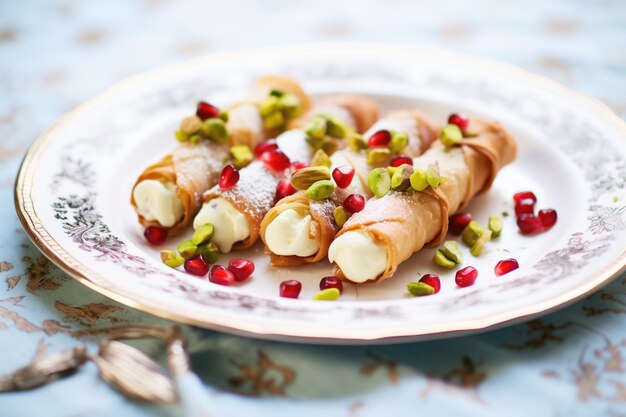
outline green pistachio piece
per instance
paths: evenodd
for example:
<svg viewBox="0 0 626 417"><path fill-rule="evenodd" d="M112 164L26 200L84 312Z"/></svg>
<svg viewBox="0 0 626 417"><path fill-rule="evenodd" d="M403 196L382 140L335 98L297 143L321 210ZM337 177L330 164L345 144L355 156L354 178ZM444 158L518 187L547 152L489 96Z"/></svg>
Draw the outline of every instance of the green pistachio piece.
<svg viewBox="0 0 626 417"><path fill-rule="evenodd" d="M400 154L405 149L409 142L407 134L403 132L394 132L389 146L390 151L395 154Z"/></svg>
<svg viewBox="0 0 626 417"><path fill-rule="evenodd" d="M181 130L176 130L175 132L175 136L176 140L182 143L183 142L185 142L189 140L189 136L184 132Z"/></svg>
<svg viewBox="0 0 626 417"><path fill-rule="evenodd" d="M463 135L461 130L457 125L453 124L448 124L442 128L440 134L440 138L442 142L446 148L452 147L459 144L463 138Z"/></svg>
<svg viewBox="0 0 626 417"><path fill-rule="evenodd" d="M188 240L181 242L177 247L178 252L179 252L184 259L187 259L194 255L197 249L197 245L193 244L192 240Z"/></svg>
<svg viewBox="0 0 626 417"><path fill-rule="evenodd" d="M268 97L274 97L278 98L282 97L285 93L283 91L275 89L273 89L268 93Z"/></svg>
<svg viewBox="0 0 626 417"><path fill-rule="evenodd" d="M437 250L433 256L433 260L436 264L445 268L451 269L455 267L456 263L453 261L447 258L441 250Z"/></svg>
<svg viewBox="0 0 626 417"><path fill-rule="evenodd" d="M306 190L317 181L326 180L330 180L331 176L329 168L325 166L313 166L309 167L303 168L292 173L291 178L291 183L293 187L299 190Z"/></svg>
<svg viewBox="0 0 626 417"><path fill-rule="evenodd" d="M214 234L214 226L210 223L208 223L195 230L191 240L192 244L197 246L201 244L205 243L211 240Z"/></svg>
<svg viewBox="0 0 626 417"><path fill-rule="evenodd" d="M332 155L333 153L337 151L338 147L336 140L332 139L327 139L323 141L321 145L321 149L328 155Z"/></svg>
<svg viewBox="0 0 626 417"><path fill-rule="evenodd" d="M354 151L357 152L368 148L367 142L363 138L361 135L355 132L350 132L346 138L346 141L349 148Z"/></svg>
<svg viewBox="0 0 626 417"><path fill-rule="evenodd" d="M160 252L160 256L163 263L168 266L174 268L181 266L186 260L176 252L169 250L163 250Z"/></svg>
<svg viewBox="0 0 626 417"><path fill-rule="evenodd" d="M279 98L275 96L270 95L263 101L259 105L259 112L262 118L265 118L279 111Z"/></svg>
<svg viewBox="0 0 626 417"><path fill-rule="evenodd" d="M334 301L338 299L341 293L340 292L337 288L327 288L317 293L313 298L313 300L332 301Z"/></svg>
<svg viewBox="0 0 626 417"><path fill-rule="evenodd" d="M462 254L458 245L457 241L446 241L439 249L442 253L448 260L452 261L457 264L461 264L463 259Z"/></svg>
<svg viewBox="0 0 626 417"><path fill-rule="evenodd" d="M407 285L407 289L410 294L414 296L419 296L430 295L434 294L435 291L433 287L429 285L424 282L412 282Z"/></svg>
<svg viewBox="0 0 626 417"><path fill-rule="evenodd" d="M320 116L314 116L307 124L306 129L305 127L305 132L309 138L320 140L323 140L326 135L327 127L327 123L326 119Z"/></svg>
<svg viewBox="0 0 626 417"><path fill-rule="evenodd" d="M468 246L473 246L480 236L483 234L484 230L477 221L473 220L465 227L462 233L462 239L464 243Z"/></svg>
<svg viewBox="0 0 626 417"><path fill-rule="evenodd" d="M491 240L492 234L491 230L484 230L483 232L475 242L470 249L470 253L475 257L480 256L480 255L484 246L487 242Z"/></svg>
<svg viewBox="0 0 626 417"><path fill-rule="evenodd" d="M374 166L379 165L384 165L388 162L391 157L391 151L387 148L373 148L368 151L367 158L367 163Z"/></svg>
<svg viewBox="0 0 626 417"><path fill-rule="evenodd" d="M428 186L427 176L425 172L418 169L415 169L413 173L410 178L411 187L417 191L421 191L425 190Z"/></svg>
<svg viewBox="0 0 626 417"><path fill-rule="evenodd" d="M282 113L277 111L263 118L264 128L269 131L274 130L282 130L284 127L286 122L284 117Z"/></svg>
<svg viewBox="0 0 626 417"><path fill-rule="evenodd" d="M214 264L217 262L219 254L219 250L216 245L212 242L208 242L198 246L196 253L200 254L205 261L210 264Z"/></svg>
<svg viewBox="0 0 626 417"><path fill-rule="evenodd" d="M255 158L249 146L245 145L235 145L230 148L230 154L233 164L235 168L240 169L248 165Z"/></svg>
<svg viewBox="0 0 626 417"><path fill-rule="evenodd" d="M221 110L218 117L223 121L226 123L229 121L229 112L225 110Z"/></svg>
<svg viewBox="0 0 626 417"><path fill-rule="evenodd" d="M187 117L182 121L180 126L180 130L189 135L197 132L201 128L202 121L197 115L193 115Z"/></svg>
<svg viewBox="0 0 626 417"><path fill-rule="evenodd" d="M510 214L506 211L503 211L502 214L503 217L508 217L509 215Z"/></svg>
<svg viewBox="0 0 626 417"><path fill-rule="evenodd" d="M411 176L413 173L413 167L407 164L403 164L395 169L393 174L391 178L391 188L396 191L404 191L408 190L411 186L410 181Z"/></svg>
<svg viewBox="0 0 626 417"><path fill-rule="evenodd" d="M336 223L339 228L343 227L343 226L349 217L351 215L341 206L339 206L334 209L333 214Z"/></svg>
<svg viewBox="0 0 626 417"><path fill-rule="evenodd" d="M433 188L437 188L439 185L441 180L439 166L438 162L434 164L429 165L426 171L426 178L428 185L429 185Z"/></svg>
<svg viewBox="0 0 626 417"><path fill-rule="evenodd" d="M383 168L376 168L372 170L368 176L368 186L372 193L377 197L381 197L388 193L391 187L391 178L389 173L387 169Z"/></svg>
<svg viewBox="0 0 626 417"><path fill-rule="evenodd" d="M322 180L316 182L309 187L306 191L306 195L309 199L318 201L319 200L323 200L329 198L333 194L334 190L334 184L329 180Z"/></svg>
<svg viewBox="0 0 626 417"><path fill-rule="evenodd" d="M193 133L190 137L189 135L188 141L193 144L198 144L202 138L203 137L199 134L198 133L194 134Z"/></svg>
<svg viewBox="0 0 626 417"><path fill-rule="evenodd" d="M314 155L311 161L311 166L324 166L330 168L332 163L327 153L321 149L318 149Z"/></svg>
<svg viewBox="0 0 626 417"><path fill-rule="evenodd" d="M488 227L489 229L492 233L492 238L496 238L500 236L502 231L503 225L502 219L499 216L495 215L491 215L488 220Z"/></svg>
<svg viewBox="0 0 626 417"><path fill-rule="evenodd" d="M282 113L285 118L290 119L298 116L301 112L301 107L299 98L295 94L287 93L278 98L278 108Z"/></svg>
<svg viewBox="0 0 626 417"><path fill-rule="evenodd" d="M225 124L223 120L218 118L211 118L203 121L200 130L200 134L204 137L214 141L218 143L226 143L228 139L228 133Z"/></svg>
<svg viewBox="0 0 626 417"><path fill-rule="evenodd" d="M327 134L335 138L342 139L346 137L348 133L348 130L344 123L338 119L334 117L327 117Z"/></svg>

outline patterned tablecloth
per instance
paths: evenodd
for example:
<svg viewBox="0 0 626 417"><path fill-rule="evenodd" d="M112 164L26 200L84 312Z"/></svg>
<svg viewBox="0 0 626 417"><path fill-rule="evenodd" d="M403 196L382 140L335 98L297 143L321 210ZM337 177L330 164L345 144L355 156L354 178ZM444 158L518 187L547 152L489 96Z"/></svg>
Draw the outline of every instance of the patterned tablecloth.
<svg viewBox="0 0 626 417"><path fill-rule="evenodd" d="M50 264L31 244L18 222L13 207L13 182L22 156L36 136L62 114L121 78L175 61L212 52L291 42L355 40L406 42L442 47L505 60L549 77L605 102L626 118L626 3L619 1L449 1L425 2L385 1L234 1L214 2L161 0L31 1L5 0L0 1L0 278L5 296L0 297L0 375L28 363L37 352L55 352L84 342L94 352L99 338L117 326L132 324L168 326L166 322L115 303L87 289ZM604 289L561 311L527 323L479 335L432 342L376 347L321 347L261 341L185 327L194 368L202 379L216 416L302 416L461 415L561 415L626 416L626 276L622 275ZM181 406L152 406L129 401L99 379L95 366L89 364L75 375L40 389L22 393L0 394L0 414L8 416L110 416L181 415ZM626 229L626 205L615 214L615 228ZM145 343L143 349L158 356L163 348Z"/></svg>

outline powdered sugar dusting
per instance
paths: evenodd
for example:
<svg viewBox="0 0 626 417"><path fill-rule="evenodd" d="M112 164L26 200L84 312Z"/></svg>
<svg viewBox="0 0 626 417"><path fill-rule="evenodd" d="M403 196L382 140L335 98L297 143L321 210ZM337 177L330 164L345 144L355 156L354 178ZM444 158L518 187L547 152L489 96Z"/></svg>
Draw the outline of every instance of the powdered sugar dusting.
<svg viewBox="0 0 626 417"><path fill-rule="evenodd" d="M419 132L418 123L414 118L397 116L399 117L387 117L379 120L365 132L364 137L366 140L376 132L382 130L387 130L406 133L408 137L408 144L402 153L410 157L416 157L421 154L422 144L422 140Z"/></svg>

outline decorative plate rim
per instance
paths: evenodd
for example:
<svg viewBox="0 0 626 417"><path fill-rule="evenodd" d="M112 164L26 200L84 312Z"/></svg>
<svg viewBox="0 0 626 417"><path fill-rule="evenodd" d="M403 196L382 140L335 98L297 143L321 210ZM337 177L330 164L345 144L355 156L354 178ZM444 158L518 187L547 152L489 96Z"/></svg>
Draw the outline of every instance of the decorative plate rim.
<svg viewBox="0 0 626 417"><path fill-rule="evenodd" d="M14 188L14 201L18 217L29 238L48 259L82 284L111 299L136 309L167 319L216 330L259 338L285 340L307 343L348 344L361 342L376 343L394 343L462 335L505 326L559 309L575 302L607 284L626 270L626 249L599 272L593 273L588 281L560 295L530 306L526 306L488 317L469 320L462 322L397 327L391 326L385 331L373 332L369 329L317 329L313 336L307 328L299 328L278 323L261 325L239 319L216 317L198 317L184 308L173 311L167 311L147 301L140 301L104 287L91 279L86 272L100 279L105 278L86 268L55 241L45 228L35 210L31 195L37 163L43 152L61 129L89 109L127 87L154 77L178 71L183 68L201 66L210 61L226 62L248 57L280 53L300 52L304 49L311 50L337 49L373 51L383 49L401 53L431 56L435 55L468 63L474 66L494 68L545 87L591 110L626 137L626 123L604 104L597 100L583 95L542 76L536 75L512 65L491 59L433 48L409 45L376 43L300 43L272 47L213 54L156 69L123 79L59 118L52 126L36 138L26 153L19 169Z"/></svg>

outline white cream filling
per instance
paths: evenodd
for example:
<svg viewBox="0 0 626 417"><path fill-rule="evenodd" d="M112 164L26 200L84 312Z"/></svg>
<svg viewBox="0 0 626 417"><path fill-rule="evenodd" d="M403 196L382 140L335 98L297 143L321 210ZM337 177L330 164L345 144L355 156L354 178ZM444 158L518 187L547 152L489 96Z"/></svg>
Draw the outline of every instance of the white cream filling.
<svg viewBox="0 0 626 417"><path fill-rule="evenodd" d="M133 197L135 201L137 213L150 222L156 220L162 227L172 227L183 217L184 211L183 205L178 195L176 185L168 181L164 182L156 180L143 180L136 185L133 191Z"/></svg>
<svg viewBox="0 0 626 417"><path fill-rule="evenodd" d="M218 197L205 203L195 218L193 224L194 230L210 222L214 227L214 234L212 240L223 254L230 252L234 243L245 240L250 234L248 222L244 214L240 212L229 202L223 198Z"/></svg>
<svg viewBox="0 0 626 417"><path fill-rule="evenodd" d="M283 256L294 256L305 257L314 255L319 251L320 247L319 237L311 238L309 234L311 223L311 215L302 215L292 209L288 209L279 214L267 227L265 233L265 242L269 249L275 254Z"/></svg>
<svg viewBox="0 0 626 417"><path fill-rule="evenodd" d="M388 257L387 251L385 246L375 242L371 236L364 232L360 231L348 231L334 240L330 246L328 257L331 262L335 262L348 279L354 282L364 282L376 278L386 269Z"/></svg>

